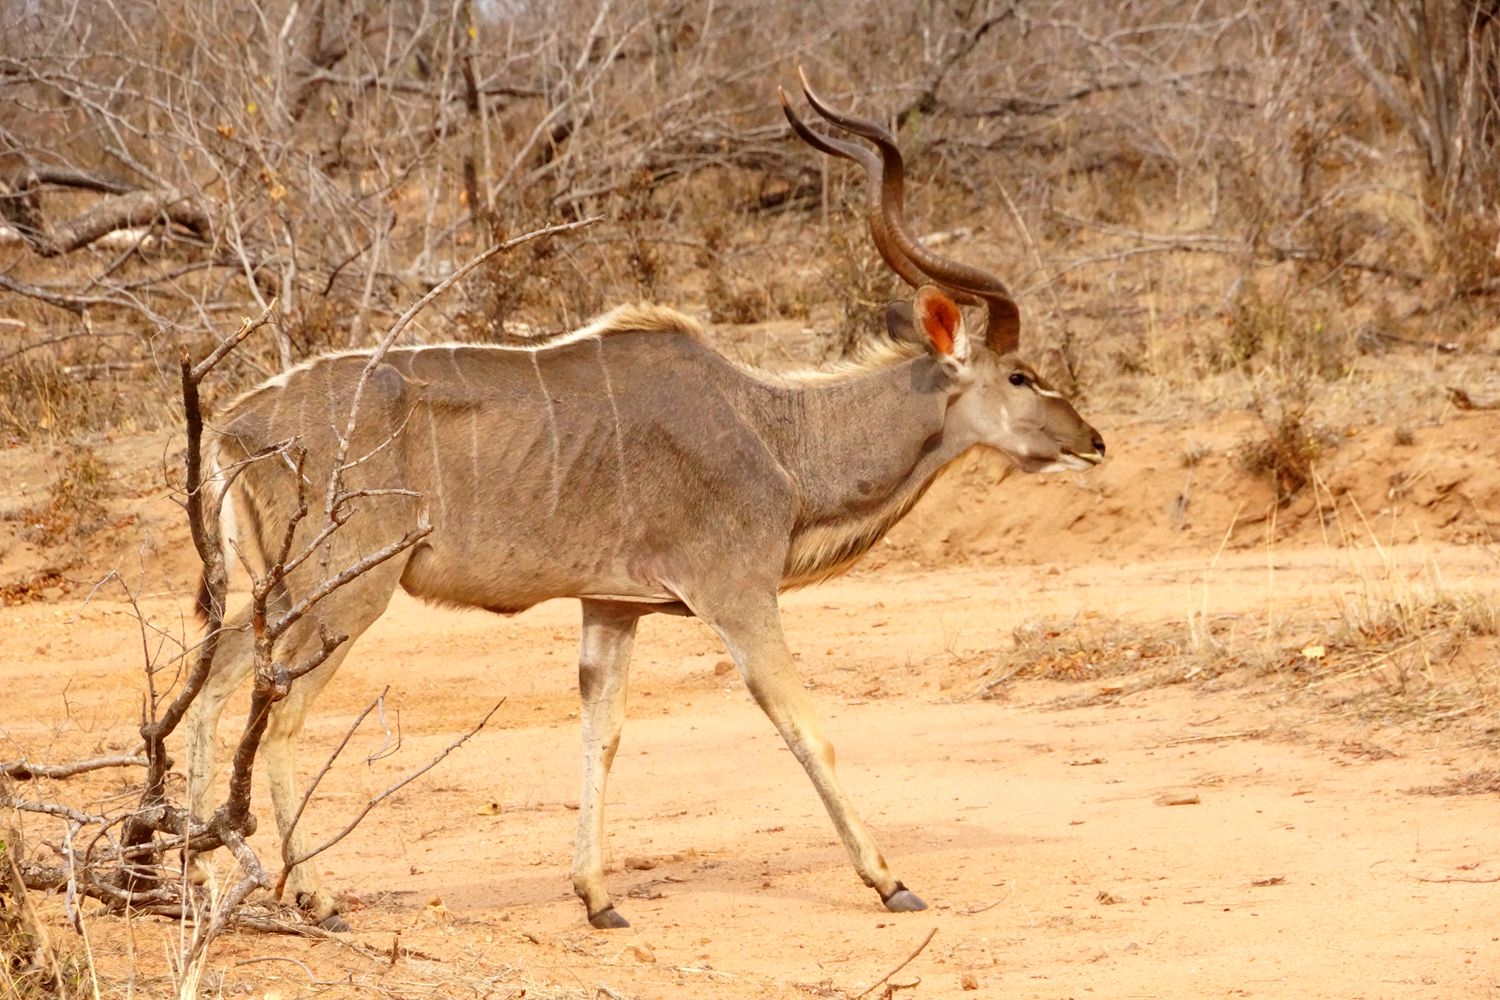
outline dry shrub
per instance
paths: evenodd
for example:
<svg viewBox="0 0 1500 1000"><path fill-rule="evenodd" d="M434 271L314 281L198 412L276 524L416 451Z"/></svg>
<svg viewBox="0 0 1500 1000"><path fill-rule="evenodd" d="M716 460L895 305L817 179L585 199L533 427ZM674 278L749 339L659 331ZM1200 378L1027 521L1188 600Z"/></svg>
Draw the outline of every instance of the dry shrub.
<svg viewBox="0 0 1500 1000"><path fill-rule="evenodd" d="M1254 362L1281 372L1324 380L1339 379L1347 374L1356 357L1356 338L1332 317L1334 312L1292 285L1282 297L1274 298L1265 293L1254 279L1243 279L1226 315L1224 339L1200 345L1203 364L1210 372L1248 367Z"/></svg>
<svg viewBox="0 0 1500 1000"><path fill-rule="evenodd" d="M1500 606L1493 595L1467 590L1418 590L1382 599L1365 599L1349 606L1345 613L1345 635L1348 640L1364 644L1388 644L1438 634L1457 640L1473 637L1500 635Z"/></svg>
<svg viewBox="0 0 1500 1000"><path fill-rule="evenodd" d="M1462 293L1472 293L1487 289L1494 292L1496 283L1500 278L1500 221L1486 216L1473 217L1460 215L1449 218L1444 225L1439 244L1442 254L1441 266L1451 277L1456 290ZM1499 174L1500 168L1492 168Z"/></svg>
<svg viewBox="0 0 1500 1000"><path fill-rule="evenodd" d="M730 257L732 251L730 231L721 219L706 219L702 229L702 243L696 254L696 262L704 282L703 292L710 322L721 323L753 323L767 318L767 296L732 265Z"/></svg>
<svg viewBox="0 0 1500 1000"><path fill-rule="evenodd" d="M53 357L37 353L21 355L0 367L0 430L5 437L29 444L53 436L66 436L105 423L107 412L101 412L101 404L107 401L76 377L71 377Z"/></svg>
<svg viewBox="0 0 1500 1000"><path fill-rule="evenodd" d="M0 830L0 995L9 1000L39 1000L90 995L90 974L86 963L76 954L61 954L54 945L15 866L15 861L23 855L19 829Z"/></svg>
<svg viewBox="0 0 1500 1000"><path fill-rule="evenodd" d="M1251 405L1261 423L1263 434L1245 441L1238 447L1241 466L1249 473L1270 478L1279 501L1286 502L1314 479L1316 464L1329 448L1337 444L1338 438L1319 423L1310 405L1311 386L1304 377L1277 375L1271 392L1257 391Z"/></svg>
<svg viewBox="0 0 1500 1000"><path fill-rule="evenodd" d="M861 345L873 338L885 336L885 308L897 295L897 283L870 242L862 221L852 214L840 213L840 217L830 223L826 238L827 253L824 262L825 280L840 311L839 321L831 332L827 354L836 359L857 354Z"/></svg>
<svg viewBox="0 0 1500 1000"><path fill-rule="evenodd" d="M47 499L34 507L8 514L8 518L23 522L23 537L39 545L50 545L66 539L81 540L108 524L107 500L112 491L110 470L98 452L85 443L73 441L60 450L58 475L49 488Z"/></svg>
<svg viewBox="0 0 1500 1000"><path fill-rule="evenodd" d="M575 327L622 300L607 298L606 289L616 278L601 278L601 273L617 269L619 239L602 243L598 237L533 240L483 264L466 279L454 295L462 297L445 324L445 335L464 341L487 343L515 342ZM498 222L490 242L498 243L525 231L525 223L518 218Z"/></svg>
<svg viewBox="0 0 1500 1000"><path fill-rule="evenodd" d="M655 203L651 171L642 169L634 172L626 187L619 192L619 203L615 213L623 238L623 265L626 279L633 287L635 297L644 300L657 299L669 277L669 256L661 238L663 213Z"/></svg>
<svg viewBox="0 0 1500 1000"><path fill-rule="evenodd" d="M350 346L351 320L359 304L331 296L307 296L300 299L296 308L284 326L295 357L307 357Z"/></svg>
<svg viewBox="0 0 1500 1000"><path fill-rule="evenodd" d="M1208 356L1210 367L1237 367L1250 373L1253 381L1251 407L1259 419L1263 433L1239 445L1241 467L1254 475L1270 477L1279 499L1285 501L1313 480L1315 465L1340 439L1321 422L1315 404L1321 384L1346 375L1356 354L1354 338L1339 330L1320 309L1296 299L1269 300L1252 281L1245 281L1233 302L1226 322L1227 336Z"/></svg>

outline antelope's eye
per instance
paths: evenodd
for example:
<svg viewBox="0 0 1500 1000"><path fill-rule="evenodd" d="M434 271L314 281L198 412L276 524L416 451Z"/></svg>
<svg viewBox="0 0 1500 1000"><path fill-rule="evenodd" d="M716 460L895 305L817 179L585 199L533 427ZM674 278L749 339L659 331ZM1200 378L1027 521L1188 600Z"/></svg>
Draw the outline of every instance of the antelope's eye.
<svg viewBox="0 0 1500 1000"><path fill-rule="evenodd" d="M1009 377L1010 384L1018 387L1026 385L1028 381L1027 376L1021 372L1013 372Z"/></svg>

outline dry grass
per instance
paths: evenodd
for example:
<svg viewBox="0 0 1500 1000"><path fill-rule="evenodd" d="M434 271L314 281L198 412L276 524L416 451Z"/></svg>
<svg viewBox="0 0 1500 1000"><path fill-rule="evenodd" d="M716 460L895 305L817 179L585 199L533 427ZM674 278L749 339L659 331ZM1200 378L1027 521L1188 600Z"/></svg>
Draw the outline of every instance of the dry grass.
<svg viewBox="0 0 1500 1000"><path fill-rule="evenodd" d="M1466 773L1437 785L1421 786L1409 789L1410 793L1443 796L1500 794L1500 768L1486 768Z"/></svg>
<svg viewBox="0 0 1500 1000"><path fill-rule="evenodd" d="M48 921L39 913L37 900L26 890L15 861L24 847L19 828L12 827L0 834L0 997L8 1000L55 1000L98 995L97 982L83 949L58 947L47 930Z"/></svg>
<svg viewBox="0 0 1500 1000"><path fill-rule="evenodd" d="M1312 404L1312 383L1303 373L1289 375L1279 374L1271 377L1270 388L1257 390L1252 400L1252 410L1259 419L1263 432L1244 441L1239 448L1240 464L1244 470L1254 475L1268 478L1282 503L1294 496L1315 479L1318 462L1339 442L1339 437L1323 425Z"/></svg>
<svg viewBox="0 0 1500 1000"><path fill-rule="evenodd" d="M1500 647L1500 596L1461 589L1415 589L1396 594L1372 588L1335 618L1309 611L1294 615L1224 616L1208 623L1181 621L1146 623L1105 617L1029 622L1013 630L1012 646L992 657L975 679L974 696L987 700L1009 698L1011 683L1023 680L1062 681L1083 686L1056 699L1058 706L1078 707L1169 684L1218 682L1230 673L1273 679L1283 689L1320 698L1328 710L1434 728L1500 708L1500 667L1493 660Z"/></svg>
<svg viewBox="0 0 1500 1000"><path fill-rule="evenodd" d="M58 455L58 471L43 502L26 509L6 513L5 518L22 522L22 537L41 546L55 545L64 541L79 543L109 523L109 517L106 503L113 491L112 475L101 455L91 445L73 440L61 448Z"/></svg>
<svg viewBox="0 0 1500 1000"><path fill-rule="evenodd" d="M1092 616L1082 619L1030 621L1012 631L1012 646L989 659L973 693L984 701L1009 697L1009 684L1021 680L1042 680L1080 683L1088 689L1082 693L1065 695L1058 703L1075 707L1166 684L1209 680L1243 665L1245 651L1232 639L1238 624L1225 619L1212 622L1207 630L1192 627L1186 622L1139 623L1103 616Z"/></svg>
<svg viewBox="0 0 1500 1000"><path fill-rule="evenodd" d="M88 426L99 426L107 422L107 416L98 407L98 393L90 392L88 386L65 372L54 356L41 352L34 352L21 356L0 367L0 434L17 442L31 444L58 435L66 436Z"/></svg>
<svg viewBox="0 0 1500 1000"><path fill-rule="evenodd" d="M1444 589L1422 586L1401 594L1373 598L1367 594L1346 606L1342 638L1354 645L1387 647L1426 637L1441 636L1447 641L1460 641L1474 637L1500 635L1500 606L1495 595L1464 589Z"/></svg>

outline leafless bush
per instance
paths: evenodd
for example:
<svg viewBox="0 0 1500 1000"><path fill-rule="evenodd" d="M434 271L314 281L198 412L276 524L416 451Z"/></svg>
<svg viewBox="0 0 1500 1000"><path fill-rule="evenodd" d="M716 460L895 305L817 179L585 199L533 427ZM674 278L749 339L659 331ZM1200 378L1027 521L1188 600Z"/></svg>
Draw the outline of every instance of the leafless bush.
<svg viewBox="0 0 1500 1000"><path fill-rule="evenodd" d="M1208 300L1260 269L1291 263L1296 289L1332 289L1354 306L1390 289L1418 294L1489 294L1495 270L1495 30L1483 4L1349 0L1321 7L1281 0L1234 6L1153 0L1123 5L952 0L902 8L865 0L828 9L690 0L357 6L265 0L231 9L194 0L124 7L43 1L14 8L0 36L0 98L18 110L0 128L0 211L24 242L0 262L0 282L29 332L1 335L24 345L54 336L58 319L80 336L127 333L145 340L143 358L225 335L238 312L276 300L270 347L234 362L267 371L310 352L359 344L475 245L522 230L535 218L606 213L613 221L557 255L505 260L469 284L422 335L492 339L525 328L560 329L613 302L644 296L676 300L733 322L835 307L877 292L836 264L822 291L775 273L817 269L837 240L858 241L856 219L836 211L845 179L787 141L772 87L804 61L831 92L898 128L919 172L908 211L919 226L965 225L973 235L958 251L1017 279L1030 318L1060 319L1061 302L1152 286L1169 257L1209 253L1224 260L1212 287L1184 291ZM859 305L833 340L869 329L879 310ZM141 235L106 248L104 235L129 224ZM1067 296L1047 292L1066 273ZM1091 338L1094 323L1064 327Z"/></svg>
<svg viewBox="0 0 1500 1000"><path fill-rule="evenodd" d="M48 489L46 498L36 506L6 515L22 522L22 537L44 546L67 539L77 544L104 525L108 514L105 502L113 491L110 470L96 450L84 442L74 441L63 447L58 455L57 472Z"/></svg>
<svg viewBox="0 0 1500 1000"><path fill-rule="evenodd" d="M45 844L53 856L23 852L14 834L1 852L20 890L65 890L71 907L81 898L93 898L118 911L165 914L188 920L195 928L175 961L186 980L202 970L202 959L215 936L246 917L241 907L255 889L279 889L291 869L348 834L374 806L411 780L414 774L371 800L342 832L304 856L292 857L284 845L281 876L275 879L246 841L257 825L251 806L251 773L272 709L301 677L318 668L347 639L322 619L319 602L424 538L432 530L424 521L346 565L327 562L327 545L373 496L406 491L396 488L365 490L350 487L343 477L364 458L347 452L359 424L362 384L424 305L499 252L552 233L582 228L595 219L534 231L493 247L432 288L391 326L371 353L345 418L340 450L325 485L296 476L300 497L278 546L267 550L268 565L250 568L250 609L237 623L225 622L229 548L219 534L220 505L230 484L253 462L287 462L301 473L305 453L296 438L274 444L221 472L205 465L201 385L220 362L270 320L272 305L195 363L184 350L179 364L187 443L182 500L202 568L204 635L195 645L182 640L178 655L159 657L173 636L137 610L147 655L141 751L47 766L26 760L0 761L0 804L17 813L60 818L67 826L65 838ZM226 798L210 815L195 815L169 795L167 742L205 687L221 643L232 629L248 631L252 649L250 710L234 751ZM40 779L61 779L106 768L145 766L138 799L124 810L104 814L54 799L26 797L17 786ZM185 891L187 879L167 857L182 856L228 847L236 866L234 881L207 895ZM97 459L82 451L63 480L79 491L100 477ZM281 600L286 577L304 564L319 568L313 583L293 601ZM284 642L295 627L314 626L318 638L288 663ZM92 498L68 493L64 498L79 518ZM489 721L487 716L416 775L424 772Z"/></svg>
<svg viewBox="0 0 1500 1000"><path fill-rule="evenodd" d="M1254 395L1252 407L1261 424L1262 433L1246 440L1240 447L1240 462L1247 472L1269 478L1279 501L1284 503L1315 480L1317 463L1338 444L1338 437L1323 425L1313 401L1314 387L1306 373L1271 370L1263 378Z"/></svg>
<svg viewBox="0 0 1500 1000"><path fill-rule="evenodd" d="M1359 0L1339 5L1331 16L1331 32L1370 86L1383 109L1393 117L1421 158L1421 200L1438 235L1438 256L1462 293L1500 290L1495 280L1500 273L1500 216L1496 207L1500 190L1500 32L1495 5L1485 0L1403 3L1392 0Z"/></svg>

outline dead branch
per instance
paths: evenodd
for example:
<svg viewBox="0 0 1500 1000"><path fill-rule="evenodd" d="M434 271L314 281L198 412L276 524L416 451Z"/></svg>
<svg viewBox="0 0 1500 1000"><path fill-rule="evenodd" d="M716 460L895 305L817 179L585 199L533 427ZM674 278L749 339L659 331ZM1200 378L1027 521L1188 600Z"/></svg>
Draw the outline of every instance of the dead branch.
<svg viewBox="0 0 1500 1000"><path fill-rule="evenodd" d="M135 186L120 180L100 175L96 173L67 166L49 165L36 165L29 168L29 172L40 184L92 191L103 194L121 195L136 190Z"/></svg>
<svg viewBox="0 0 1500 1000"><path fill-rule="evenodd" d="M29 227L19 230L35 252L41 257L53 257L74 252L117 230L163 222L180 226L202 239L208 239L211 233L210 216L197 204L193 195L178 189L160 191L136 191L110 197L85 213L63 223L38 230Z"/></svg>
<svg viewBox="0 0 1500 1000"><path fill-rule="evenodd" d="M203 568L203 592L199 595L198 606L206 621L206 633L193 668L176 696L160 716L152 671L147 671L150 696L141 729L148 769L137 812L127 822L121 836L126 849L148 844L161 827L147 821L144 813L164 806L166 776L169 765L165 741L180 723L210 673L223 626L224 596L227 590L227 572L218 527L218 510L205 511L202 454L203 417L198 387L217 362L269 319L269 305L256 320L246 319L237 333L227 338L201 362L195 366L184 349L180 362L181 385L187 437L185 503L191 534Z"/></svg>
<svg viewBox="0 0 1500 1000"><path fill-rule="evenodd" d="M855 996L855 1000L859 1000L884 984L916 958L927 946L936 934L937 928L933 927L929 931L927 935L919 945L902 961L868 988Z"/></svg>
<svg viewBox="0 0 1500 1000"><path fill-rule="evenodd" d="M301 801L291 820L291 828L295 829L318 786L341 754L354 734L373 710L381 704L389 691L388 685L353 721L342 738L326 759L323 766L308 784ZM284 841L282 853L285 871L293 867L288 863L287 849Z"/></svg>
<svg viewBox="0 0 1500 1000"><path fill-rule="evenodd" d="M142 754L99 757L53 765L32 763L24 758L12 761L0 762L0 776L8 777L18 781L28 781L40 778L61 779L96 770L114 767L145 766L148 759Z"/></svg>
<svg viewBox="0 0 1500 1000"><path fill-rule="evenodd" d="M53 306L81 316L89 307L109 305L129 306L134 304L128 300L115 296L78 294L47 286L40 286L15 279L0 273L0 288Z"/></svg>
<svg viewBox="0 0 1500 1000"><path fill-rule="evenodd" d="M1095 220L1081 218L1057 209L1050 209L1049 214L1068 225L1134 240L1161 250L1195 253L1215 253L1273 262L1296 261L1321 262L1336 270L1340 268L1367 272L1417 285L1425 284L1429 276L1374 262L1357 261L1351 258L1331 261L1316 248L1274 244L1268 241L1250 241L1218 233L1154 233Z"/></svg>
<svg viewBox="0 0 1500 1000"><path fill-rule="evenodd" d="M506 699L502 699L468 731L453 741L424 766L407 775L369 800L345 827L325 842L297 857L287 860L277 884L278 890L284 883L290 869L309 860L335 845L351 833L368 814L383 801L433 768L455 750L463 745L483 728L504 703Z"/></svg>
<svg viewBox="0 0 1500 1000"><path fill-rule="evenodd" d="M89 824L103 824L109 820L105 816L87 814L63 803L45 802L35 802L6 795L0 795L0 801L8 807L19 811L59 817L74 822Z"/></svg>
<svg viewBox="0 0 1500 1000"><path fill-rule="evenodd" d="M268 625L266 634L272 642L277 640L323 599L375 567L412 547L432 532L433 528L425 519L400 538L381 549L367 555L334 576L323 580L274 622ZM305 673L305 668L298 675Z"/></svg>

